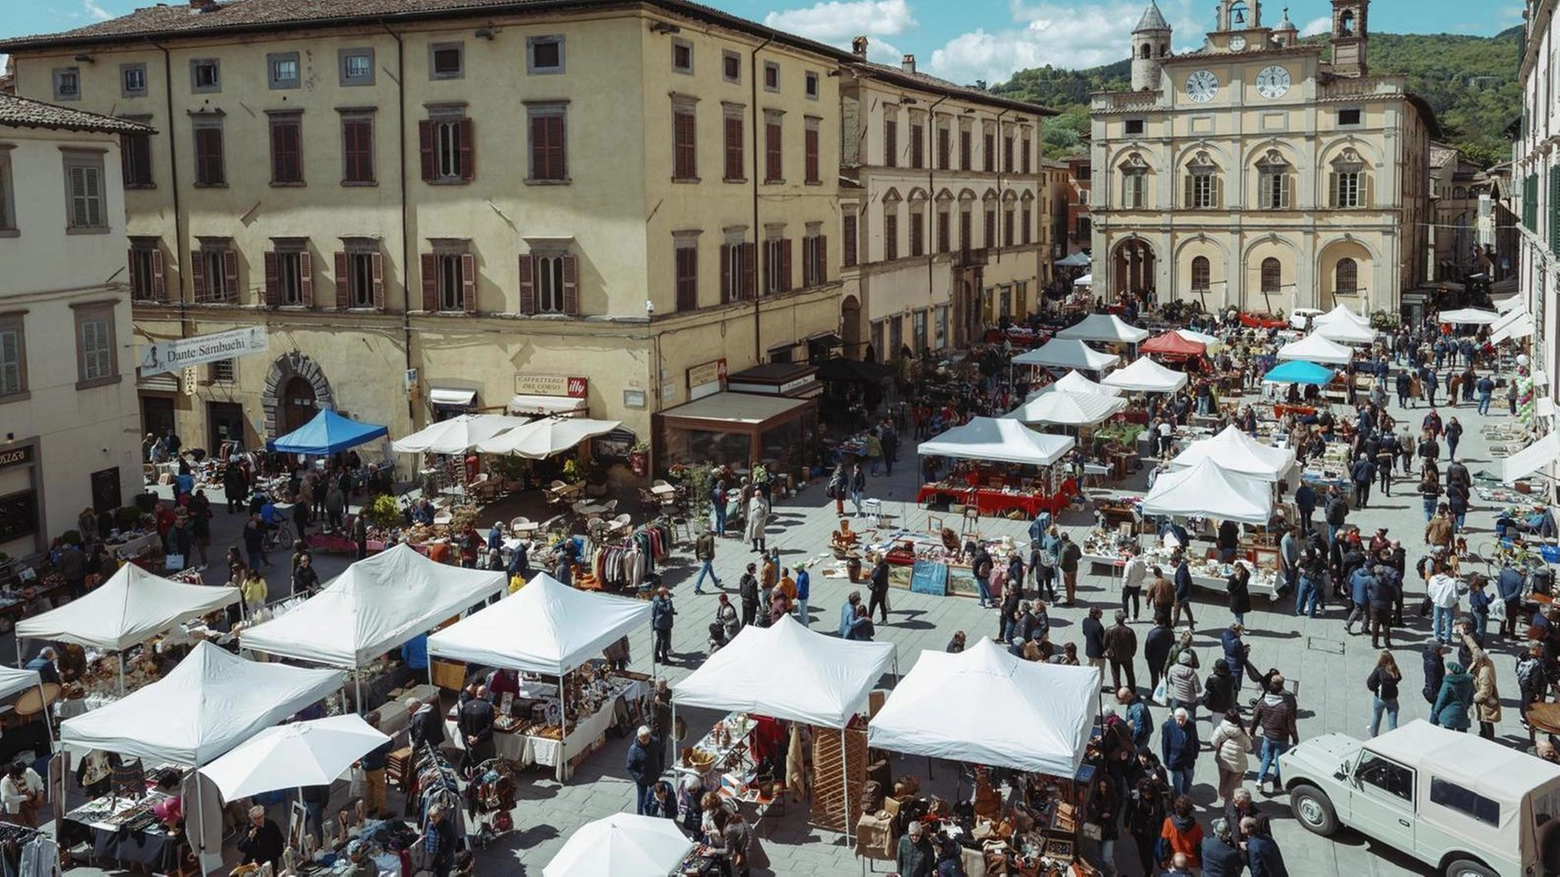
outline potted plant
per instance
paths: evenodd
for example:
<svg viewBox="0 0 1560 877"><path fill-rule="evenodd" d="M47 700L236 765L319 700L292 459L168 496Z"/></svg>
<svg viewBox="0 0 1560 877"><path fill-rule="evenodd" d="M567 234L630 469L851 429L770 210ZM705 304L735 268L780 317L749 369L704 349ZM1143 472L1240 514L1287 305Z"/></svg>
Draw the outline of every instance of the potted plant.
<svg viewBox="0 0 1560 877"><path fill-rule="evenodd" d="M396 497L388 494L383 494L376 497L365 507L363 512L372 526L388 529L400 525L402 520L400 504Z"/></svg>
<svg viewBox="0 0 1560 877"><path fill-rule="evenodd" d="M645 477L648 473L650 445L648 441L641 439L630 448L629 455L629 461L630 469L636 477Z"/></svg>

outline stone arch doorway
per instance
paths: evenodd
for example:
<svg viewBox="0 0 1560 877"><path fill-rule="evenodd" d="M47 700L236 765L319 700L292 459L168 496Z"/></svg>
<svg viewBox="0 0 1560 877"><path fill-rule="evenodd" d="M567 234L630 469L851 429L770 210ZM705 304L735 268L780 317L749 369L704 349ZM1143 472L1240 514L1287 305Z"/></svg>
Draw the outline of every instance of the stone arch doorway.
<svg viewBox="0 0 1560 877"><path fill-rule="evenodd" d="M841 323L840 334L842 345L846 358L859 360L863 353L862 344L861 307L856 295L845 296L841 304Z"/></svg>
<svg viewBox="0 0 1560 877"><path fill-rule="evenodd" d="M1112 252L1114 291L1117 295L1125 292L1138 293L1154 291L1157 258L1153 248L1148 242L1134 238L1119 243Z"/></svg>
<svg viewBox="0 0 1560 877"><path fill-rule="evenodd" d="M267 436L273 438L289 433L307 423L322 409L335 407L333 391L321 368L311 358L295 350L273 361L268 373L262 398Z"/></svg>

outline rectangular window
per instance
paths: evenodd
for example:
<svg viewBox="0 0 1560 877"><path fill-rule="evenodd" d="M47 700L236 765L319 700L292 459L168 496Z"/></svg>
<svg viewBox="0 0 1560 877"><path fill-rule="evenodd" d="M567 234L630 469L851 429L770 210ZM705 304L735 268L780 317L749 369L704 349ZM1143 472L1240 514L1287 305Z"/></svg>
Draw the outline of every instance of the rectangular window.
<svg viewBox="0 0 1560 877"><path fill-rule="evenodd" d="M1090 216L1079 216L1076 221L1075 234L1077 240L1081 245L1087 243L1091 237L1092 222Z"/></svg>
<svg viewBox="0 0 1560 877"><path fill-rule="evenodd" d="M1032 243L1032 209L1028 206L1024 206L1021 211L1020 222L1021 220L1021 244L1028 245Z"/></svg>
<svg viewBox="0 0 1560 877"><path fill-rule="evenodd" d="M272 185L298 185L304 182L302 168L301 116L293 113L271 115L269 121L270 132Z"/></svg>
<svg viewBox="0 0 1560 877"><path fill-rule="evenodd" d="M74 101L80 99L80 72L78 67L55 68L52 72L54 96L55 101Z"/></svg>
<svg viewBox="0 0 1560 877"><path fill-rule="evenodd" d="M195 148L195 186L226 186L223 141L223 133L221 119L199 119L194 126Z"/></svg>
<svg viewBox="0 0 1560 877"><path fill-rule="evenodd" d="M465 254L448 253L437 255L437 310L447 312L465 310L463 292L465 285L462 262Z"/></svg>
<svg viewBox="0 0 1560 877"><path fill-rule="evenodd" d="M1284 169L1260 170L1258 194L1260 208L1269 210L1288 209L1290 205L1290 176Z"/></svg>
<svg viewBox="0 0 1560 877"><path fill-rule="evenodd" d="M103 156L99 153L66 153L63 160L67 191L67 229L74 232L85 231L106 231L108 227L105 202Z"/></svg>
<svg viewBox="0 0 1560 877"><path fill-rule="evenodd" d="M694 50L692 44L685 40L674 38L672 42L672 69L676 72L690 74L694 72Z"/></svg>
<svg viewBox="0 0 1560 877"><path fill-rule="evenodd" d="M162 301L165 296L165 285L161 250L155 238L134 238L129 253L128 263L129 273L129 283L133 301Z"/></svg>
<svg viewBox="0 0 1560 877"><path fill-rule="evenodd" d="M1191 269L1191 284L1194 291L1204 292L1208 291L1211 285L1211 261L1204 257L1197 257L1192 260Z"/></svg>
<svg viewBox="0 0 1560 877"><path fill-rule="evenodd" d="M892 168L897 166L897 119L887 118L884 123L884 166Z"/></svg>
<svg viewBox="0 0 1560 877"><path fill-rule="evenodd" d="M996 221L997 213L995 207L988 207L984 212L983 233L983 245L989 248L998 246Z"/></svg>
<svg viewBox="0 0 1560 877"><path fill-rule="evenodd" d="M1010 247L1014 245L1015 237L1015 214L1013 209L1009 208L1004 211L1004 217L1003 242L1004 246Z"/></svg>
<svg viewBox="0 0 1560 877"><path fill-rule="evenodd" d="M229 358L215 361L210 363L208 373L210 381L214 383L230 383L236 380L236 359Z"/></svg>
<svg viewBox="0 0 1560 877"><path fill-rule="evenodd" d="M154 186L150 149L150 135L140 134L126 134L121 136L121 151L123 183L126 188L150 188Z"/></svg>
<svg viewBox="0 0 1560 877"><path fill-rule="evenodd" d="M211 93L220 92L221 88L220 63L219 59L192 59L190 62L192 91L196 93Z"/></svg>
<svg viewBox="0 0 1560 877"><path fill-rule="evenodd" d="M275 251L265 255L266 285L266 302L269 307L308 307L312 305L313 281L312 258L303 242L278 243Z"/></svg>
<svg viewBox="0 0 1560 877"><path fill-rule="evenodd" d="M343 183L361 185L375 183L373 128L372 116L346 116L342 117Z"/></svg>
<svg viewBox="0 0 1560 877"><path fill-rule="evenodd" d="M689 311L698 309L698 293L697 282L698 252L695 244L678 242L674 250L674 283L677 311Z"/></svg>
<svg viewBox="0 0 1560 877"><path fill-rule="evenodd" d="M1339 126L1359 126L1362 122L1362 111L1358 108L1338 109L1337 116Z"/></svg>
<svg viewBox="0 0 1560 877"><path fill-rule="evenodd" d="M993 133L988 132L983 135L983 168L984 172L991 173L995 172L996 153L995 152L995 137Z"/></svg>
<svg viewBox="0 0 1560 877"><path fill-rule="evenodd" d="M817 224L809 224L815 232L803 237L803 288L810 288L820 285L826 280L826 241L824 237L816 233Z"/></svg>
<svg viewBox="0 0 1560 877"><path fill-rule="evenodd" d="M27 379L24 315L20 314L0 315L0 399L27 393Z"/></svg>
<svg viewBox="0 0 1560 877"><path fill-rule="evenodd" d="M568 181L566 154L566 108L564 104L528 105L530 140L530 181Z"/></svg>
<svg viewBox="0 0 1560 877"><path fill-rule="evenodd" d="M337 309L383 309L383 264L378 241L373 239L348 239L346 250L335 254Z"/></svg>
<svg viewBox="0 0 1560 877"><path fill-rule="evenodd" d="M1004 136L1003 151L1003 168L1006 173L1014 173L1014 165L1015 138L1010 134Z"/></svg>
<svg viewBox="0 0 1560 877"><path fill-rule="evenodd" d="M928 311L923 308L912 312L912 340L913 350L918 352L926 349L927 345Z"/></svg>
<svg viewBox="0 0 1560 877"><path fill-rule="evenodd" d="M472 120L459 115L440 115L419 122L419 133L422 177L425 181L445 184L471 181L474 177L475 161L474 157L475 147Z"/></svg>
<svg viewBox="0 0 1560 877"><path fill-rule="evenodd" d="M731 241L721 247L721 303L728 303L752 297L753 263L756 257L754 253L754 245L738 241Z"/></svg>
<svg viewBox="0 0 1560 877"><path fill-rule="evenodd" d="M783 142L781 121L779 115L767 115L765 129L766 133L765 154L765 163L766 167L765 178L765 183L783 183Z"/></svg>
<svg viewBox="0 0 1560 877"><path fill-rule="evenodd" d="M961 210L959 222L959 241L961 250L966 252L973 247L972 230L972 213L967 207Z"/></svg>
<svg viewBox="0 0 1560 877"><path fill-rule="evenodd" d="M565 72L564 37L556 35L529 37L527 41L528 50L527 65L527 72L531 74L561 74Z"/></svg>
<svg viewBox="0 0 1560 877"><path fill-rule="evenodd" d="M192 270L195 295L198 302L219 303L230 303L238 301L238 270L237 253L224 241L203 243L201 249L192 254Z"/></svg>
<svg viewBox="0 0 1560 877"><path fill-rule="evenodd" d="M910 167L914 169L924 169L924 126L913 123L909 126L910 148Z"/></svg>
<svg viewBox="0 0 1560 877"><path fill-rule="evenodd" d="M1218 206L1217 189L1217 176L1211 168L1193 168L1188 173L1186 179L1186 207L1190 209L1211 209Z"/></svg>
<svg viewBox="0 0 1560 877"><path fill-rule="evenodd" d="M146 96L148 92L147 75L147 69L144 63L120 64L121 93L123 97L129 98Z"/></svg>
<svg viewBox="0 0 1560 877"><path fill-rule="evenodd" d="M1122 207L1129 209L1141 209L1145 207L1146 193L1146 173L1137 171L1129 171L1123 173L1123 198Z"/></svg>
<svg viewBox="0 0 1560 877"><path fill-rule="evenodd" d="M1031 140L1027 137L1020 140L1021 152L1021 174L1028 175L1032 173L1032 153Z"/></svg>
<svg viewBox="0 0 1560 877"><path fill-rule="evenodd" d="M884 246L884 261L892 261L898 258L899 251L897 206L890 206L885 208L883 232Z"/></svg>
<svg viewBox="0 0 1560 877"><path fill-rule="evenodd" d="M818 73L811 71L807 71L804 78L805 82L804 87L805 97L810 100L817 100L819 97L819 77Z"/></svg>
<svg viewBox="0 0 1560 877"><path fill-rule="evenodd" d="M763 82L765 91L776 92L780 91L780 68L777 62L768 61L764 63Z"/></svg>
<svg viewBox="0 0 1560 877"><path fill-rule="evenodd" d="M118 379L118 367L115 350L114 312L112 304L75 307L78 372L78 389L110 383Z"/></svg>
<svg viewBox="0 0 1560 877"><path fill-rule="evenodd" d="M744 121L741 109L727 108L724 120L724 179L729 182L741 182L745 177L744 140Z"/></svg>
<svg viewBox="0 0 1560 877"><path fill-rule="evenodd" d="M791 290L791 240L786 238L774 238L767 241L765 245L765 293L770 294L785 292Z"/></svg>
<svg viewBox="0 0 1560 877"><path fill-rule="evenodd" d="M936 244L938 253L948 253L951 248L951 218L949 212L945 210L938 210L936 217Z"/></svg>
<svg viewBox="0 0 1560 877"><path fill-rule="evenodd" d="M1127 135L1140 135L1144 133L1145 127L1145 122L1141 119L1129 119L1124 121L1124 133Z"/></svg>
<svg viewBox="0 0 1560 877"><path fill-rule="evenodd" d="M925 212L912 210L910 217L910 256L916 257L925 256Z"/></svg>
<svg viewBox="0 0 1560 877"><path fill-rule="evenodd" d="M673 116L674 180L697 181L696 116L691 106L674 108Z"/></svg>
<svg viewBox="0 0 1560 877"><path fill-rule="evenodd" d="M430 79L439 80L462 78L464 73L463 43L434 43L429 46L429 63Z"/></svg>
<svg viewBox="0 0 1560 877"><path fill-rule="evenodd" d="M938 127L937 132L937 169L948 170L950 166L951 156L951 131L945 127Z"/></svg>
<svg viewBox="0 0 1560 877"><path fill-rule="evenodd" d="M533 255L535 291L537 298L537 310L541 313L571 313L566 296L567 273L565 269L569 257L563 254Z"/></svg>
<svg viewBox="0 0 1560 877"><path fill-rule="evenodd" d="M844 267L851 267L856 265L858 260L857 252L858 240L858 221L854 206L848 206L842 217L842 263Z"/></svg>
<svg viewBox="0 0 1560 877"><path fill-rule="evenodd" d="M804 182L808 184L817 184L821 183L819 148L819 120L809 118L804 131Z"/></svg>
<svg viewBox="0 0 1560 877"><path fill-rule="evenodd" d="M730 83L741 83L741 57L737 53L729 51L722 51L722 62L723 78Z"/></svg>
<svg viewBox="0 0 1560 877"><path fill-rule="evenodd" d="M296 51L286 53L267 54L267 65L268 85L269 89L294 89L299 87L301 78L300 69L300 55Z"/></svg>
<svg viewBox="0 0 1560 877"><path fill-rule="evenodd" d="M338 50L339 76L340 86L366 86L375 84L374 50L370 47L344 49Z"/></svg>
<svg viewBox="0 0 1560 877"><path fill-rule="evenodd" d="M1363 176L1363 171L1335 171L1332 175L1332 207L1337 208L1357 208L1363 206L1362 190Z"/></svg>
<svg viewBox="0 0 1560 877"><path fill-rule="evenodd" d="M973 169L972 154L972 132L968 130L961 130L959 137L959 169L968 171Z"/></svg>

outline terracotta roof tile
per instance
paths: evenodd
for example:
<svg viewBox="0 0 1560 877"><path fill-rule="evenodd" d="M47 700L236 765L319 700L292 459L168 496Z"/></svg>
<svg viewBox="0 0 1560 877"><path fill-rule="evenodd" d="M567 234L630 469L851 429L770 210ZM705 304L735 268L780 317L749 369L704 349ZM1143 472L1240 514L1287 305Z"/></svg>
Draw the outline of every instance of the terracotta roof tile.
<svg viewBox="0 0 1560 877"><path fill-rule="evenodd" d="M139 123L55 105L14 95L0 93L0 127L19 127L109 133L152 133L154 129Z"/></svg>

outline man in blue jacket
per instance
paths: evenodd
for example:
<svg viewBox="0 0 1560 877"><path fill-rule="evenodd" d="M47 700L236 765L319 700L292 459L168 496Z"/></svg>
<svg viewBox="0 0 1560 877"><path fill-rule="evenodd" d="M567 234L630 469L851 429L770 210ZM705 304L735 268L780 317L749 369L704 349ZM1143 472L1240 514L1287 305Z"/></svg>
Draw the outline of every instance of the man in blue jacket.
<svg viewBox="0 0 1560 877"><path fill-rule="evenodd" d="M1191 604L1193 584L1188 562L1184 553L1178 551L1174 558L1177 565L1173 577L1174 595L1172 626L1179 626L1181 616L1184 611L1189 629L1196 627Z"/></svg>
<svg viewBox="0 0 1560 877"><path fill-rule="evenodd" d="M646 816L647 808L652 803L654 786L663 771L662 761L664 748L659 739L652 735L650 727L641 725L637 730L636 738L628 751L626 769L636 785L636 814Z"/></svg>
<svg viewBox="0 0 1560 877"><path fill-rule="evenodd" d="M1178 796L1190 794L1200 743L1196 726L1190 719L1189 714L1184 708L1177 708L1172 717L1161 726L1161 755L1162 763L1170 774L1173 794Z"/></svg>

